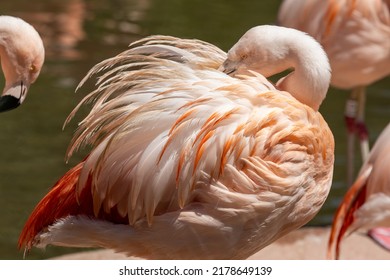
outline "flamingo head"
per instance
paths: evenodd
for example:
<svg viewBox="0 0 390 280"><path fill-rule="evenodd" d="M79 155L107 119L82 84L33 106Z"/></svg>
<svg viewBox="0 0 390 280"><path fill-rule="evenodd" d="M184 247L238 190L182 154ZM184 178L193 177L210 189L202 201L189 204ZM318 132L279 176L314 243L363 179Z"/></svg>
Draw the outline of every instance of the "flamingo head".
<svg viewBox="0 0 390 280"><path fill-rule="evenodd" d="M330 67L327 55L319 43L314 39L305 33L294 29L276 26L266 25L254 27L247 31L229 51L226 59L219 70L220 70L232 76L245 74L246 75L253 71L257 72L267 78L280 73L293 70L290 74L281 78L276 84L279 90L283 90L288 92L302 103L312 107L314 110L318 110L327 93L331 78Z"/></svg>
<svg viewBox="0 0 390 280"><path fill-rule="evenodd" d="M42 40L38 33L32 26L21 19L9 16L0 16L0 53L1 65L5 79L5 86L0 101L0 112L10 110L15 108L22 104L25 99L30 85L35 82L41 70L44 60L44 48Z"/></svg>

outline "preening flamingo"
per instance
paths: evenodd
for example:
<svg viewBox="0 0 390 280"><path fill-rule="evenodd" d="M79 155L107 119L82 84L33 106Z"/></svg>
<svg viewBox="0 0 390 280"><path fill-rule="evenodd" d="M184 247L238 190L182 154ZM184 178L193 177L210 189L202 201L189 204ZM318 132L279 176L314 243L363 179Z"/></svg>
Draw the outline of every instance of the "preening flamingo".
<svg viewBox="0 0 390 280"><path fill-rule="evenodd" d="M350 97L346 104L345 116L348 134L347 169L347 180L350 185L353 180L354 148L355 134L359 134L363 161L367 159L369 149L367 128L364 123L365 95L365 88L372 83L389 75L390 71L390 0L284 0L279 10L278 19L279 24L304 31L311 35L321 43L329 58L332 70L331 84L337 88L346 89L352 89Z"/></svg>
<svg viewBox="0 0 390 280"><path fill-rule="evenodd" d="M326 54L313 38L297 30L273 26L258 26L249 30L227 54L215 46L202 41L163 36L151 36L131 44L128 50L93 67L81 84L93 75L101 73L95 90L85 97L70 115L71 119L82 104L93 102L93 107L87 117L81 122L68 151L69 156L82 146L89 145L93 148L88 156L64 175L38 204L26 223L19 240L19 246L29 249L33 246L44 247L49 244L78 247L105 247L134 256L157 259L231 259L246 258L288 232L302 226L315 216L325 201L331 186L334 157L334 142L332 133L318 110L329 86L330 69ZM262 74L268 76L290 68L296 69L274 87Z"/></svg>
<svg viewBox="0 0 390 280"><path fill-rule="evenodd" d="M19 106L25 99L30 85L35 82L39 74L44 61L44 48L42 40L38 33L31 25L19 18L8 16L0 16L0 56L2 69L5 77L5 85L0 101L0 112L10 110Z"/></svg>
<svg viewBox="0 0 390 280"><path fill-rule="evenodd" d="M340 251L340 243L343 237L360 229L371 229L368 234L385 247L389 247L390 242L389 237L389 228L373 228L383 226L390 227L390 174L389 170L390 162L390 125L389 123L377 140L370 153L368 159L362 167L356 180L346 194L335 215L331 231L328 247L328 258L338 258Z"/></svg>

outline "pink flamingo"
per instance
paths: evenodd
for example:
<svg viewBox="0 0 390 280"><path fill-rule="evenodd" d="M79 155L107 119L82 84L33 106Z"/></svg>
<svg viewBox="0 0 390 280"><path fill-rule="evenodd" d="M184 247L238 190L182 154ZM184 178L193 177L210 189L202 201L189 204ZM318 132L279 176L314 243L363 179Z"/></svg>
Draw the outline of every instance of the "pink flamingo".
<svg viewBox="0 0 390 280"><path fill-rule="evenodd" d="M105 247L137 257L165 259L231 259L246 258L290 231L302 226L315 216L326 199L331 185L334 159L334 142L332 133L318 110L326 95L330 79L330 68L325 52L314 39L297 30L273 26L259 26L251 29L226 53L206 42L163 36L152 36L133 43L128 50L93 67L81 84L94 74L103 72L98 80L96 89L84 98L71 114L70 119L82 104L93 102L93 106L88 116L81 122L68 151L68 156L85 144L93 147L88 156L64 175L38 204L27 221L19 240L19 246L29 249L33 246L44 247L49 244L78 247ZM262 75L269 76L290 68L296 69L279 81L276 88Z"/></svg>

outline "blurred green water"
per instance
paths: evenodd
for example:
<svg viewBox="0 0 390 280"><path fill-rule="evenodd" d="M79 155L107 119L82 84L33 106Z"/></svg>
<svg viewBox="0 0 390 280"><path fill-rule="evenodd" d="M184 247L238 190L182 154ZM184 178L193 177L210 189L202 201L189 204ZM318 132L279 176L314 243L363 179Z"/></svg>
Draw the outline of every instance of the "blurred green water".
<svg viewBox="0 0 390 280"><path fill-rule="evenodd" d="M74 89L90 67L103 59L114 55L125 49L128 44L136 39L149 34L163 34L191 38L197 38L211 42L225 50L229 49L246 30L255 25L273 23L280 1L270 0L257 1L215 0L148 0L84 1L80 0L60 1L51 0L41 1L13 0L0 2L0 13L19 16L35 25L44 39L47 53L45 65L37 82L31 88L25 104L16 110L0 115L0 206L0 259L21 259L24 254L15 247L22 227L32 209L58 178L84 156L85 152L80 152L73 157L67 165L64 161L65 151L81 114L62 132L62 125L67 115L87 91L88 87L79 93L74 93ZM321 212L310 224L315 225L326 225L330 223L333 213L346 189L345 178L345 133L342 113L347 92L331 89L321 109L335 136L336 142L336 160L333 185L330 196ZM367 119L372 143L390 119L390 78L370 86L367 104ZM45 251L33 249L27 259L41 259L75 251L75 249L49 247ZM361 165L359 159L356 163L356 169Z"/></svg>

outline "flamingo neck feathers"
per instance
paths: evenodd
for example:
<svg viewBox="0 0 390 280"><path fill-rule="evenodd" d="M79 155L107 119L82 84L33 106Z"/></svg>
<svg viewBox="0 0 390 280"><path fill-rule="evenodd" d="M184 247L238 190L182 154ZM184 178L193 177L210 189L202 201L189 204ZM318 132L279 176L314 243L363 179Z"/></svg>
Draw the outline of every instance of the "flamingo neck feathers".
<svg viewBox="0 0 390 280"><path fill-rule="evenodd" d="M16 56L11 53L7 52L6 46L7 42L7 38L5 37L4 32L1 28L1 19L0 22L0 57L1 67L5 78L5 82L6 84L4 90L8 89L12 80L15 79L16 74L14 70L13 69L15 68L12 63L12 59L16 61Z"/></svg>
<svg viewBox="0 0 390 280"><path fill-rule="evenodd" d="M318 111L321 104L325 98L329 87L331 76L329 61L321 46L309 36L305 35L307 40L292 40L287 42L290 44L288 64L286 69L293 69L293 71L286 76L280 79L277 83L277 87L281 90L287 91L303 104L305 104Z"/></svg>

